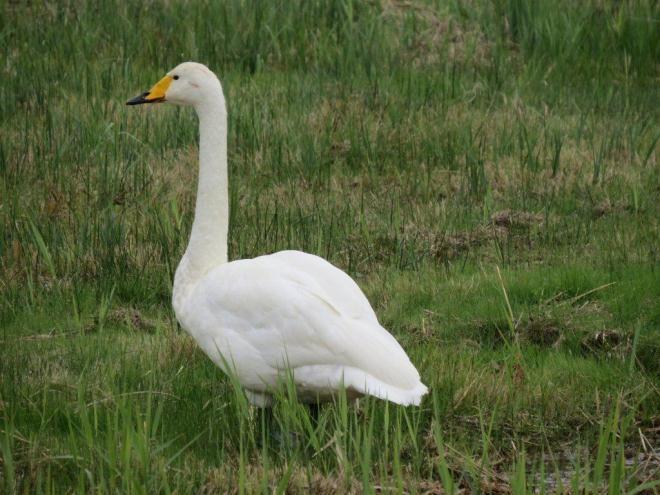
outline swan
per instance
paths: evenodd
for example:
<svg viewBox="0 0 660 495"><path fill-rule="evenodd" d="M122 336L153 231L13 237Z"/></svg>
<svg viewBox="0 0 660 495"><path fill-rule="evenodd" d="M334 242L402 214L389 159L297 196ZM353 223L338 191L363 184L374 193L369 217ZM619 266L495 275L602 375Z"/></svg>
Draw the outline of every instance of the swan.
<svg viewBox="0 0 660 495"><path fill-rule="evenodd" d="M227 262L227 239L229 216L227 154L227 114L222 86L216 75L203 64L186 61L170 71L148 91L128 101L128 105L149 104L165 102L194 107L199 119L199 173L194 219L188 245L175 273L172 300L175 315L184 330L191 335L208 357L223 371L234 373L251 404L262 408L272 404L274 388L287 376L293 377L299 401L310 402L328 400L343 387L349 397L369 395L403 405L419 405L427 390L417 370L395 338L381 326L369 302L357 284L345 273L327 261L315 255L292 250Z"/></svg>

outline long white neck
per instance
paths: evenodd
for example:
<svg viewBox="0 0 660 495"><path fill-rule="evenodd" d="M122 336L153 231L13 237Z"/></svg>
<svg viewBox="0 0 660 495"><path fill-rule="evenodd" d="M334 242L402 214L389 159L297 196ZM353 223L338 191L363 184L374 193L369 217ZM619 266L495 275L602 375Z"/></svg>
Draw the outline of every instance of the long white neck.
<svg viewBox="0 0 660 495"><path fill-rule="evenodd" d="M216 97L206 101L204 105L196 107L199 123L200 142L199 147L199 175L194 220L188 246L176 272L173 290L173 302L176 310L177 302L181 302L196 283L212 268L227 262L227 238L229 218L228 176L227 163L227 116L224 98L221 89Z"/></svg>

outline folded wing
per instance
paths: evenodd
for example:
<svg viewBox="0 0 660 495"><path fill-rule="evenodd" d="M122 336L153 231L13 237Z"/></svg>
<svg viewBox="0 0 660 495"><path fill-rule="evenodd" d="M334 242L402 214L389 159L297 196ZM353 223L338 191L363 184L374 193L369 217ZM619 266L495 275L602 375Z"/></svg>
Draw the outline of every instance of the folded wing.
<svg viewBox="0 0 660 495"><path fill-rule="evenodd" d="M346 274L321 258L297 251L285 251L249 260L239 260L216 268L205 277L196 288L192 296L195 313L187 327L205 350L220 366L222 360L232 361L242 385L257 390L275 383L285 369L291 369L298 385L320 393L325 388L336 388L340 382L356 391L403 403L418 403L426 389L405 352L391 334L382 327L368 301L355 282Z"/></svg>

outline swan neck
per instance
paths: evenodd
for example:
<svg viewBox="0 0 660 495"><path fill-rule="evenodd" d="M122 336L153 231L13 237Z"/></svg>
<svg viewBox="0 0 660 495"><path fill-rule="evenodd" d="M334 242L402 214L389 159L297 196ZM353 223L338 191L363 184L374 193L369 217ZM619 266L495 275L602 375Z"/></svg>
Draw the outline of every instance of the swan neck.
<svg viewBox="0 0 660 495"><path fill-rule="evenodd" d="M177 270L174 283L175 289L194 286L196 282L214 267L227 262L227 238L229 218L228 180L227 161L227 117L224 97L220 91L217 98L196 108L199 121L199 173L194 220L188 246Z"/></svg>

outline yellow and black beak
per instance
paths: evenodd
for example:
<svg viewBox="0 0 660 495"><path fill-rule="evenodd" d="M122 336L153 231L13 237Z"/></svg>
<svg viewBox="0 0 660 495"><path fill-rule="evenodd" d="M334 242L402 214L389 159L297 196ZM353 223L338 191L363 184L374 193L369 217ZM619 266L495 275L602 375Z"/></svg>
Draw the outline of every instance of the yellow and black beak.
<svg viewBox="0 0 660 495"><path fill-rule="evenodd" d="M126 102L127 105L135 105L149 103L156 103L166 101L165 99L166 93L173 79L171 75L166 75L148 91L131 99Z"/></svg>

